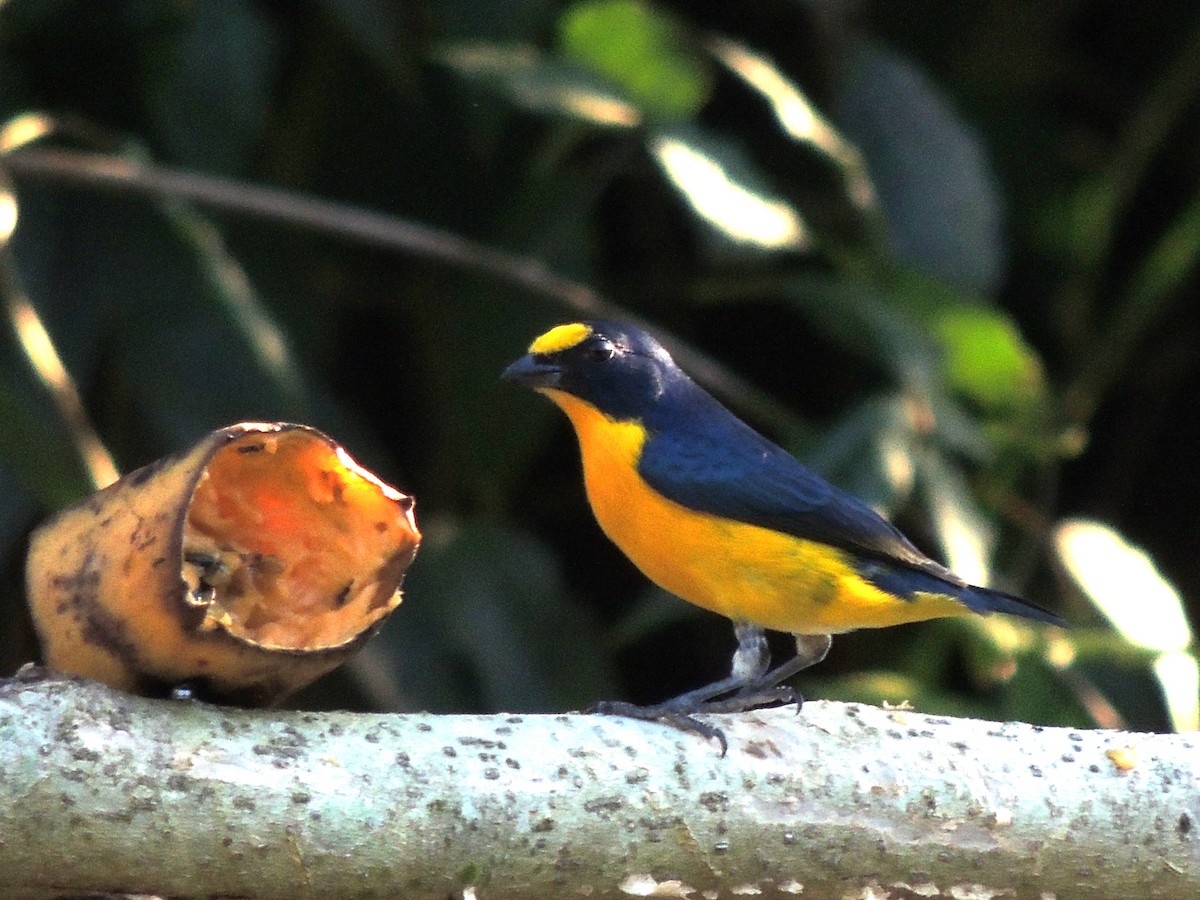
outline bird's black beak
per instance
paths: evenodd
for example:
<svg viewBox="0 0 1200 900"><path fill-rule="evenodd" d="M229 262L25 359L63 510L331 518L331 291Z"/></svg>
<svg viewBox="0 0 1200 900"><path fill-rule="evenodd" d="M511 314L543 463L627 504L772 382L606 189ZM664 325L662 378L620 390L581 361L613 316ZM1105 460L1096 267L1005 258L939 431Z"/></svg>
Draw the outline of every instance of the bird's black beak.
<svg viewBox="0 0 1200 900"><path fill-rule="evenodd" d="M501 375L502 380L510 381L532 389L555 387L558 383L562 373L561 367L539 359L531 353L522 357L507 367Z"/></svg>

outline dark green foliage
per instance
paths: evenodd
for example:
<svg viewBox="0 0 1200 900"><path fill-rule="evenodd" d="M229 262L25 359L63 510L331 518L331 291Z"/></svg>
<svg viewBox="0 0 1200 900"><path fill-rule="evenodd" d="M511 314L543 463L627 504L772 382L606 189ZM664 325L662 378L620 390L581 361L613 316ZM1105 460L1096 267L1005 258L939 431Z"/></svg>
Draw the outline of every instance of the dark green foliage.
<svg viewBox="0 0 1200 900"><path fill-rule="evenodd" d="M601 536L585 506L571 435L549 406L497 381L499 371L548 325L584 316L637 315L666 337L683 365L738 412L839 483L895 517L922 548L963 571L1059 611L1079 624L1049 663L1041 631L988 623L943 623L840 638L806 694L913 702L925 709L1087 724L1091 685L1143 727L1170 727L1154 681L1143 676L1154 653L1130 650L1063 575L1053 529L1068 514L1097 518L1146 548L1188 598L1200 591L1194 521L1200 486L1192 445L1200 364L1200 321L1191 310L1200 233L1194 164L1200 23L1191 7L1075 2L1030 16L1015 4L866 3L853 16L826 5L453 0L132 2L100 10L85 0L11 0L0 5L0 121L36 110L59 122L59 131L14 154L64 147L280 189L386 216L391 237L368 241L322 211L323 227L296 227L290 207L270 216L39 174L10 157L21 220L9 248L14 270L76 382L99 435L124 470L182 448L208 430L242 420L300 420L329 431L366 465L414 496L428 541L410 575L408 598L362 660L305 696L304 703L392 708L554 710L621 695L648 701L723 673L732 642L725 623L657 594ZM25 534L39 519L90 490L68 428L10 333L0 346L0 671L10 672L34 653L19 589Z"/></svg>

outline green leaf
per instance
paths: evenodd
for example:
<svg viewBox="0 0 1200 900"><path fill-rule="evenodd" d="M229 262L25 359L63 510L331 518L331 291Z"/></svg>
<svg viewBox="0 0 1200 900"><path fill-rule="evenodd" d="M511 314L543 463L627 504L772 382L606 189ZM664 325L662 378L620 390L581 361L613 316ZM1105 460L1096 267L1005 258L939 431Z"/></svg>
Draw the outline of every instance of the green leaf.
<svg viewBox="0 0 1200 900"><path fill-rule="evenodd" d="M824 273L720 283L705 289L704 300L708 303L723 303L772 293L789 303L831 342L871 362L893 377L905 391L910 429L934 434L947 448L981 461L993 457L996 445L977 418L959 400L949 379L944 351L929 324L941 311L942 294L958 301L962 294L946 287L930 296L918 286L945 284L901 269L885 288L863 278Z"/></svg>
<svg viewBox="0 0 1200 900"><path fill-rule="evenodd" d="M886 48L864 41L849 55L838 98L836 118L847 137L854 141L865 159L887 221L890 242L897 259L986 297L998 291L1006 267L1002 200L981 142L953 109L947 97L913 62Z"/></svg>
<svg viewBox="0 0 1200 900"><path fill-rule="evenodd" d="M779 290L788 301L817 328L835 343L874 362L884 371L890 371L901 384L914 389L926 397L942 393L940 351L916 317L900 308L884 291L865 281L820 274L791 277L779 283Z"/></svg>
<svg viewBox="0 0 1200 900"><path fill-rule="evenodd" d="M944 370L949 383L984 409L993 412L1006 412L1028 406L1043 399L1045 386L1039 357L1025 342L1012 319L998 310L963 305L941 310L934 314L932 327L944 350Z"/></svg>
<svg viewBox="0 0 1200 900"><path fill-rule="evenodd" d="M900 267L890 273L889 293L898 307L908 311L941 345L943 377L954 390L973 401L979 408L992 415L1008 415L1031 411L1045 403L1046 389L1040 356L1024 340L1016 323L1009 315L945 280L911 268Z"/></svg>
<svg viewBox="0 0 1200 900"><path fill-rule="evenodd" d="M156 55L147 55L148 71L144 73L150 113L171 158L186 165L223 172L241 170L266 124L282 50L281 34L273 21L257 5L241 0L228 0L220 4L194 3L185 28L174 43L164 44Z"/></svg>
<svg viewBox="0 0 1200 900"><path fill-rule="evenodd" d="M893 395L871 398L853 407L822 434L820 441L802 454L805 461L827 478L879 510L889 513L903 506L913 490L914 477L912 420L907 411L903 397Z"/></svg>
<svg viewBox="0 0 1200 900"><path fill-rule="evenodd" d="M72 451L69 434L47 399L40 403L33 400L36 389L29 378L17 373L15 364L6 360L0 366L0 422L5 423L0 430L0 464L6 467L25 490L48 509L55 510L75 502L91 493L94 489L78 456Z"/></svg>
<svg viewBox="0 0 1200 900"><path fill-rule="evenodd" d="M490 710L555 711L578 707L614 692L615 677L608 666L598 628L566 592L555 557L539 539L516 529L476 523L457 525L444 521L424 524L426 539L406 583L406 599L379 637L391 657L399 690L426 708L449 711L483 707Z"/></svg>
<svg viewBox="0 0 1200 900"><path fill-rule="evenodd" d="M587 0L574 4L565 11L559 23L559 48L566 57L610 79L621 87L648 115L656 118L675 119L691 116L705 104L711 91L712 75L702 57L687 45L682 25L662 11L635 0Z"/></svg>

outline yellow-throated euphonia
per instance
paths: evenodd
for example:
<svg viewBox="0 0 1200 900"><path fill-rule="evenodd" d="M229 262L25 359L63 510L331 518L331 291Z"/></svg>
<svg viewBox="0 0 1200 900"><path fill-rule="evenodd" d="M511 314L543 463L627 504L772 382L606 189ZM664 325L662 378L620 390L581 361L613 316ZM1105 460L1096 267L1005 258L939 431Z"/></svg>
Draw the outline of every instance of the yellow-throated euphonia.
<svg viewBox="0 0 1200 900"><path fill-rule="evenodd" d="M779 682L825 657L832 634L941 617L1001 612L1060 625L1060 618L1009 594L971 585L919 551L903 534L864 503L828 483L775 444L755 432L688 377L655 339L634 326L615 322L587 321L556 326L533 341L526 355L511 365L502 376L546 395L568 415L580 443L587 497L601 528L650 579L674 595L733 619L738 642L730 677L650 708L608 703L605 711L667 720L723 740L718 730L689 717L694 712L734 711L799 697ZM797 642L797 657L771 671L763 628L793 633Z"/></svg>

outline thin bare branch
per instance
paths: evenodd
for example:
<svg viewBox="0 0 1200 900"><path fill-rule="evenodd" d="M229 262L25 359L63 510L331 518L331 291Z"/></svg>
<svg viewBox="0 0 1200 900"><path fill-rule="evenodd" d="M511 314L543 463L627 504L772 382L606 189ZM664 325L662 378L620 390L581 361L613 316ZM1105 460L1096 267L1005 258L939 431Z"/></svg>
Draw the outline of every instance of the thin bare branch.
<svg viewBox="0 0 1200 900"><path fill-rule="evenodd" d="M184 172L124 157L37 146L25 146L4 155L4 165L16 178L63 184L115 193L181 199L224 212L268 220L390 250L403 252L477 272L559 302L574 316L585 318L620 318L654 330L686 369L751 417L783 427L801 427L796 412L703 353L608 300L587 285L559 276L535 258L513 255L445 231L408 220L310 196L192 172Z"/></svg>

